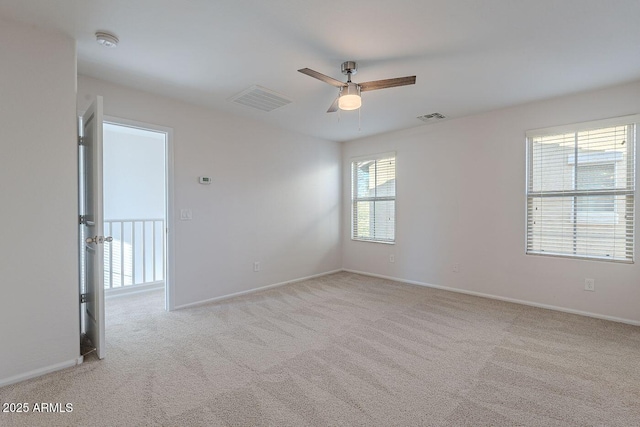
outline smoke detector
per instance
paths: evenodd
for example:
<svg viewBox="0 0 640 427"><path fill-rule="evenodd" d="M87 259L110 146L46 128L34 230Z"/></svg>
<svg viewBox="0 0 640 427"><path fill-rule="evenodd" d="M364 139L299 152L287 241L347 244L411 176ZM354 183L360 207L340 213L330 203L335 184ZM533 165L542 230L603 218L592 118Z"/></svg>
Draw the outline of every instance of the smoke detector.
<svg viewBox="0 0 640 427"><path fill-rule="evenodd" d="M105 47L112 48L117 47L119 40L114 34L107 32L99 31L95 33L97 43Z"/></svg>

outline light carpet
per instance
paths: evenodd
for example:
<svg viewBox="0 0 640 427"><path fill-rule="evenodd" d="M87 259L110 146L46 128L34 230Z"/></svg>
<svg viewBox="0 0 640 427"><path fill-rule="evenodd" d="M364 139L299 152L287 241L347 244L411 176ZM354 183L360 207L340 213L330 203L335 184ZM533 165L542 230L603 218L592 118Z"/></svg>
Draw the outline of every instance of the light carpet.
<svg viewBox="0 0 640 427"><path fill-rule="evenodd" d="M161 292L107 300L107 357L102 362L90 357L83 365L0 389L0 402L48 402L73 403L73 413L0 414L0 426L17 426L365 426L640 426L640 328L632 326L342 272L190 309L164 313Z"/></svg>

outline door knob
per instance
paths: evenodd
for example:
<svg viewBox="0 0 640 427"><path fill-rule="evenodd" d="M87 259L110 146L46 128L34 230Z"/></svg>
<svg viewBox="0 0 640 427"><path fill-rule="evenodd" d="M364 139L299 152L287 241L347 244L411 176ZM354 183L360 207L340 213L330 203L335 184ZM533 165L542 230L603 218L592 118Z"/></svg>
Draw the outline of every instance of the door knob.
<svg viewBox="0 0 640 427"><path fill-rule="evenodd" d="M106 237L100 236L93 236L95 237L90 237L85 240L87 244L98 243L102 244L106 241L107 242L111 242L113 241L113 237L109 236L105 238Z"/></svg>

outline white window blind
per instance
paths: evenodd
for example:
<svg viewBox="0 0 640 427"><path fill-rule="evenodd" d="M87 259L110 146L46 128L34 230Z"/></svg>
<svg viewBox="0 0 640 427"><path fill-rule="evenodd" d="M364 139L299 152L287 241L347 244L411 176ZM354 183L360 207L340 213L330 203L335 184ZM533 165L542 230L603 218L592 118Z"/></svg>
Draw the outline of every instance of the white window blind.
<svg viewBox="0 0 640 427"><path fill-rule="evenodd" d="M395 154L387 154L371 158L352 162L352 239L378 242L393 243L395 239L395 200L396 194L395 179L396 167Z"/></svg>
<svg viewBox="0 0 640 427"><path fill-rule="evenodd" d="M633 262L634 251L635 161L635 137L637 117L589 123L543 131L527 132L527 235L526 250L528 254L539 254Z"/></svg>

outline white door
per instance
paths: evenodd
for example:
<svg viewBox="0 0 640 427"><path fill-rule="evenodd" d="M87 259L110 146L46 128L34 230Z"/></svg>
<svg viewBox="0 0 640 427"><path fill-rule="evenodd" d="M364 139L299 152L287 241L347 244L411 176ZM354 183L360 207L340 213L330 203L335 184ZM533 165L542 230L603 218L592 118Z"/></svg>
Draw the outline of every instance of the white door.
<svg viewBox="0 0 640 427"><path fill-rule="evenodd" d="M83 305L84 330L88 337L96 348L97 356L101 359L105 357L105 322L104 299L104 241L111 238L104 239L103 208L102 160L103 113L102 97L98 96L83 115L82 120L82 138L80 146L81 201L80 205L82 229L80 234L84 240L82 244L84 248L83 265L86 301Z"/></svg>

